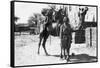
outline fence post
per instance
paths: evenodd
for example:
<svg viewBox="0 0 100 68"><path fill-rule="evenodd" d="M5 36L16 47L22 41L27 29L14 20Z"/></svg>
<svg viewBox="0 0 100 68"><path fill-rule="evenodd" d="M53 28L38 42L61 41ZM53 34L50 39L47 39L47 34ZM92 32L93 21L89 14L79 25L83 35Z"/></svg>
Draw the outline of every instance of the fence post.
<svg viewBox="0 0 100 68"><path fill-rule="evenodd" d="M92 47L92 27L90 27L90 47Z"/></svg>

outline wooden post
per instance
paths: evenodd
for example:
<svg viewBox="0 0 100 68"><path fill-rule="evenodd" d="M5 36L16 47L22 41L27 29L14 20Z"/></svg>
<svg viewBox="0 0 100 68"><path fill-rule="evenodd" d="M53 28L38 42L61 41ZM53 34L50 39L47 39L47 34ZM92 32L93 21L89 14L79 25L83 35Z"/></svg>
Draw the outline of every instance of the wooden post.
<svg viewBox="0 0 100 68"><path fill-rule="evenodd" d="M92 27L90 27L90 47L92 47Z"/></svg>
<svg viewBox="0 0 100 68"><path fill-rule="evenodd" d="M91 24L90 31L90 47L92 47L92 26ZM93 22L95 22L95 17L93 15Z"/></svg>
<svg viewBox="0 0 100 68"><path fill-rule="evenodd" d="M50 46L51 44L51 35L50 37Z"/></svg>

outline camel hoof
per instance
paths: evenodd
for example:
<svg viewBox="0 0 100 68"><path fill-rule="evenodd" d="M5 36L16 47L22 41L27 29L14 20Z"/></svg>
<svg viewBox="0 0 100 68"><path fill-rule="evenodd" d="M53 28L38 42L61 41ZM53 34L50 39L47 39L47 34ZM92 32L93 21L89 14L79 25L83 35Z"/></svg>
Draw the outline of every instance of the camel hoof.
<svg viewBox="0 0 100 68"><path fill-rule="evenodd" d="M38 55L41 53L37 52Z"/></svg>
<svg viewBox="0 0 100 68"><path fill-rule="evenodd" d="M48 52L47 54L46 52L46 56L49 56Z"/></svg>

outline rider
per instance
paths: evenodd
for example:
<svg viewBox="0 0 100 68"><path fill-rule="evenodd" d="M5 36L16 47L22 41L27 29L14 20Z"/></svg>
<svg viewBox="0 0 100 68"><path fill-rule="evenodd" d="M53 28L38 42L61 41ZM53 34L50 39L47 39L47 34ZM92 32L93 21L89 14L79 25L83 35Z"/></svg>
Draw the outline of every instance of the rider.
<svg viewBox="0 0 100 68"><path fill-rule="evenodd" d="M51 7L51 9L47 9L47 10L44 15L44 12L41 13L45 16L46 19L45 20L44 26L45 24L44 29L46 29L51 23L52 25L53 20L54 21L53 17L53 13L55 10L55 8Z"/></svg>

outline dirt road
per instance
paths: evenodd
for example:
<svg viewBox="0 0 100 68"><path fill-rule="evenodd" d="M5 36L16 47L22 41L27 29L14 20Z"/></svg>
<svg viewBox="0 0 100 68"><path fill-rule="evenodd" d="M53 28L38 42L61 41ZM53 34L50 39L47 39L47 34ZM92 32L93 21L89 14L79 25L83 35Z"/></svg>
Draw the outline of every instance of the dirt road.
<svg viewBox="0 0 100 68"><path fill-rule="evenodd" d="M38 42L39 40L38 35L21 35L19 36L15 36L15 65L17 66L30 65L34 65L49 64L62 63L66 63L66 60L61 60L60 57L60 39L57 37L56 37L50 36L47 41L46 46L47 51L50 55L51 56L46 56L45 54L42 45L40 48L40 55L37 54L38 46ZM96 46L91 47L91 49L89 46L88 48L86 43L82 44L78 44L72 43L70 51L71 58L70 56L70 58L71 62L69 63L80 62L89 62L98 60L96 58ZM74 53L73 57L71 54ZM49 38L51 37L51 39Z"/></svg>

